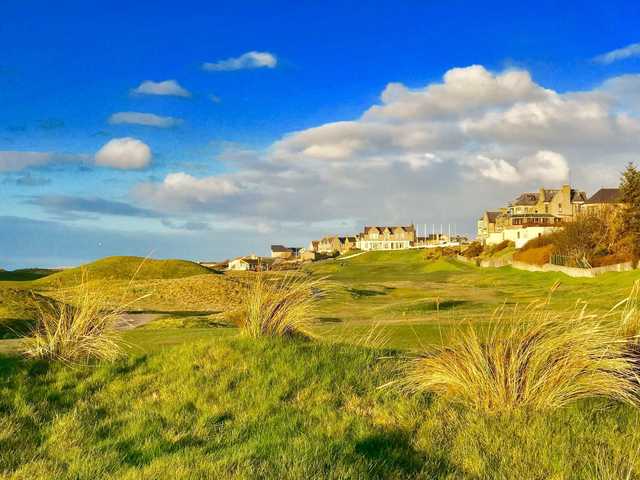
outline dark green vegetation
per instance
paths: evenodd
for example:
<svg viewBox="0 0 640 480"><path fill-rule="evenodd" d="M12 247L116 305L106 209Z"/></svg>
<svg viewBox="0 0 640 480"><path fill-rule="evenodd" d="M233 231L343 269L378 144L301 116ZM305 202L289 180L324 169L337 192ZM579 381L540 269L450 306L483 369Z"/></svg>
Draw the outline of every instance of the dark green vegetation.
<svg viewBox="0 0 640 480"><path fill-rule="evenodd" d="M9 282L18 281L16 282L37 280L44 277L51 275L59 271L58 270L42 269L21 269L10 271L0 270L0 281L5 282Z"/></svg>
<svg viewBox="0 0 640 480"><path fill-rule="evenodd" d="M393 390L377 388L395 377L393 352L296 341L233 339L203 341L92 368L76 369L49 364L3 359L0 368L0 469L17 478L294 478L622 478L640 473L638 458L633 455L640 442L639 413L628 407L600 402L585 402L552 413L487 416L425 396L406 397Z"/></svg>
<svg viewBox="0 0 640 480"><path fill-rule="evenodd" d="M487 321L494 309L505 303L509 309L545 298L558 280L551 306L558 311L572 309L577 302L588 302L592 310L604 311L628 294L638 272L608 274L594 279L573 279L560 274L525 272L508 268L482 269L448 258L427 260L425 251L368 253L354 258L323 261L307 267L314 276L329 276L334 288L320 302L313 329L320 341L238 338L237 329L229 326L229 307L234 307L243 275L217 275L192 263L170 274L149 271L132 283L137 295L154 290L143 309L160 313L156 320L124 333L129 358L79 368L0 355L0 474L12 478L534 478L638 478L640 471L640 413L631 407L604 400L584 400L559 410L489 415L427 395L408 396L381 386L397 379L397 368L405 353L402 349L448 341L453 326ZM0 282L0 318L29 318L19 307L21 295L33 288L47 295L53 288L46 278L36 281ZM132 265L121 268L115 262L94 285L118 293L129 281ZM0 351L13 352L20 339L0 340ZM4 302L10 295L18 302Z"/></svg>

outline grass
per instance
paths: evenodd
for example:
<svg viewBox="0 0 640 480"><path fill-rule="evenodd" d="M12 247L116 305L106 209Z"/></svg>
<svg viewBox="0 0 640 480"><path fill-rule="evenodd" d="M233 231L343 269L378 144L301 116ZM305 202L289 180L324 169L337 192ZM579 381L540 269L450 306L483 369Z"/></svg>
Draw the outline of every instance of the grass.
<svg viewBox="0 0 640 480"><path fill-rule="evenodd" d="M241 333L249 337L258 338L264 336L291 337L301 337L308 338L312 336L310 325L315 313L315 306L320 295L324 294L321 289L323 285L323 280L303 275L288 274L283 276L270 276L256 275L249 282L249 286L243 297L239 310L237 320Z"/></svg>
<svg viewBox="0 0 640 480"><path fill-rule="evenodd" d="M33 269L21 269L10 271L0 270L0 281L5 282L12 282L31 281L40 279L58 272L57 270L47 269L31 268Z"/></svg>
<svg viewBox="0 0 640 480"><path fill-rule="evenodd" d="M416 349L426 350L437 344L454 350L459 339L450 335L471 323L479 346L498 328L487 313L504 304L508 310L546 296L557 280L562 281L546 311L551 318L572 308L579 299L589 299L592 314L601 319L616 298L623 298L640 275L636 272L605 275L594 279L572 279L559 274L523 272L509 268L481 269L445 258L427 261L424 252L371 252L354 258L333 260L311 265L308 270L316 279L330 274L333 289L331 296L319 297L309 328L318 341L271 337L250 338L223 324L240 304L249 275L213 274L135 280L132 295L151 292L142 308L162 313L157 320L123 334L127 356L112 362L98 362L89 366L21 359L13 354L20 346L19 339L0 342L0 379L0 478L343 478L525 478L636 478L640 477L640 409L609 398L585 398L572 394L550 395L550 404L561 408L514 408L498 411L427 390L411 396L397 389L379 388L397 380L397 373ZM498 344L504 349L545 340L547 357L570 355L563 326L547 339L523 341L525 330L515 330L512 343ZM633 305L627 302L606 320L619 322L620 334L632 340L639 328ZM18 296L31 289L53 296L52 286L42 281L0 282L0 292L14 291ZM92 283L114 301L125 288L126 279L99 279ZM256 278L283 278L278 273Z"/></svg>
<svg viewBox="0 0 640 480"><path fill-rule="evenodd" d="M605 316L587 314L586 306L577 307L571 312L561 314L548 311L546 303L541 303L520 311L516 310L507 317L502 309L493 320L488 336L472 325L457 331L451 340L409 361L400 384L407 390L414 392L431 392L473 408L490 412L503 412L521 408L540 410L559 408L583 398L604 397L634 405L639 405L638 382L636 378L636 358L630 354L627 342L619 333L619 325L613 323Z"/></svg>
<svg viewBox="0 0 640 480"><path fill-rule="evenodd" d="M69 363L85 363L92 360L114 360L123 354L121 335L117 328L126 305L113 308L106 307L99 292L92 292L84 282L72 290L63 292L64 301L40 296L34 297L31 306L35 319L35 325L21 346L22 353L29 357L50 360L58 360Z"/></svg>
<svg viewBox="0 0 640 480"><path fill-rule="evenodd" d="M0 472L7 477L39 479L168 478L341 478L520 478L624 478L629 471L634 479L640 472L640 461L634 453L640 444L640 414L634 408L601 400L581 401L559 411L490 415L423 395L408 397L394 390L378 388L392 379L403 356L394 351L360 348L348 345L235 337L210 339L145 354L134 354L115 363L80 368L0 357Z"/></svg>
<svg viewBox="0 0 640 480"><path fill-rule="evenodd" d="M85 277L93 281L100 280L123 280L128 281L133 278L140 280L173 279L206 274L215 274L212 270L190 261L180 260L159 260L130 256L115 256L104 258L87 264L80 267L64 270L40 279L38 283L44 286L51 285L59 287L66 287L80 284Z"/></svg>

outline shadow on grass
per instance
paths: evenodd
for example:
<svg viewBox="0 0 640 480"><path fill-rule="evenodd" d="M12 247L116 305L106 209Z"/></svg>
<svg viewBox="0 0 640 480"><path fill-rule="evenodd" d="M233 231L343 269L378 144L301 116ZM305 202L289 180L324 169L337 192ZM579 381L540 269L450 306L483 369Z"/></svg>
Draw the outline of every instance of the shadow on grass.
<svg viewBox="0 0 640 480"><path fill-rule="evenodd" d="M344 321L343 320L337 317L318 317L317 319L318 323L341 323Z"/></svg>
<svg viewBox="0 0 640 480"><path fill-rule="evenodd" d="M174 318L179 317L192 317L205 316L217 314L222 313L222 310L202 310L190 311L186 310L180 311L154 310L141 310L137 311L131 311L126 313L135 314L154 314L170 316Z"/></svg>
<svg viewBox="0 0 640 480"><path fill-rule="evenodd" d="M391 473L400 471L409 478L417 476L421 471L424 464L424 459L412 446L409 434L400 430L389 430L367 436L355 444L355 453L363 458L371 467L370 474L375 478L387 478Z"/></svg>
<svg viewBox="0 0 640 480"><path fill-rule="evenodd" d="M0 339L12 339L24 337L30 332L35 324L36 323L32 320L13 318L0 319Z"/></svg>
<svg viewBox="0 0 640 480"><path fill-rule="evenodd" d="M378 290L366 289L351 288L347 288L347 291L351 294L352 298L356 299L370 297L383 296L389 294L386 288L382 291Z"/></svg>

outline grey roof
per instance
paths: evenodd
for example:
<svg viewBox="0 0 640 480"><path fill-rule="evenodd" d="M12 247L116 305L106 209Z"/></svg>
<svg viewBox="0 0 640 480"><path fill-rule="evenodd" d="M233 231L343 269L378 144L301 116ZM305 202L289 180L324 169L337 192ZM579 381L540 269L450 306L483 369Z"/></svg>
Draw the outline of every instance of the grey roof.
<svg viewBox="0 0 640 480"><path fill-rule="evenodd" d="M582 191L572 190L571 191L571 202L586 202L587 198L586 193Z"/></svg>
<svg viewBox="0 0 640 480"><path fill-rule="evenodd" d="M529 206L537 204L539 197L539 193L528 192L522 194L512 202L512 205L521 206ZM546 192L545 195L546 198Z"/></svg>
<svg viewBox="0 0 640 480"><path fill-rule="evenodd" d="M282 245L271 245L271 252L280 253L284 253L291 252L292 250Z"/></svg>
<svg viewBox="0 0 640 480"><path fill-rule="evenodd" d="M411 232L416 230L414 225L409 225L407 226L365 226L364 229L364 233L368 233L370 229L376 229L381 232L385 229L388 229L392 231L400 227L403 231L407 232Z"/></svg>
<svg viewBox="0 0 640 480"><path fill-rule="evenodd" d="M620 198L620 189L616 188L602 188L599 190L584 203L588 204L592 204L607 203L611 204L616 203L621 203Z"/></svg>

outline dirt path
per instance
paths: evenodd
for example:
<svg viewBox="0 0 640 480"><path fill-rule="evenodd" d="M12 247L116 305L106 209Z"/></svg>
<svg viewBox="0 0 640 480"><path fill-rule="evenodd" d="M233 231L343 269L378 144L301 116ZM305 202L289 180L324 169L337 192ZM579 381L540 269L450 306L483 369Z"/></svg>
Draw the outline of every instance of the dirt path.
<svg viewBox="0 0 640 480"><path fill-rule="evenodd" d="M122 315L121 320L118 325L118 329L124 331L131 330L148 323L156 319L162 315L154 313L126 313Z"/></svg>

